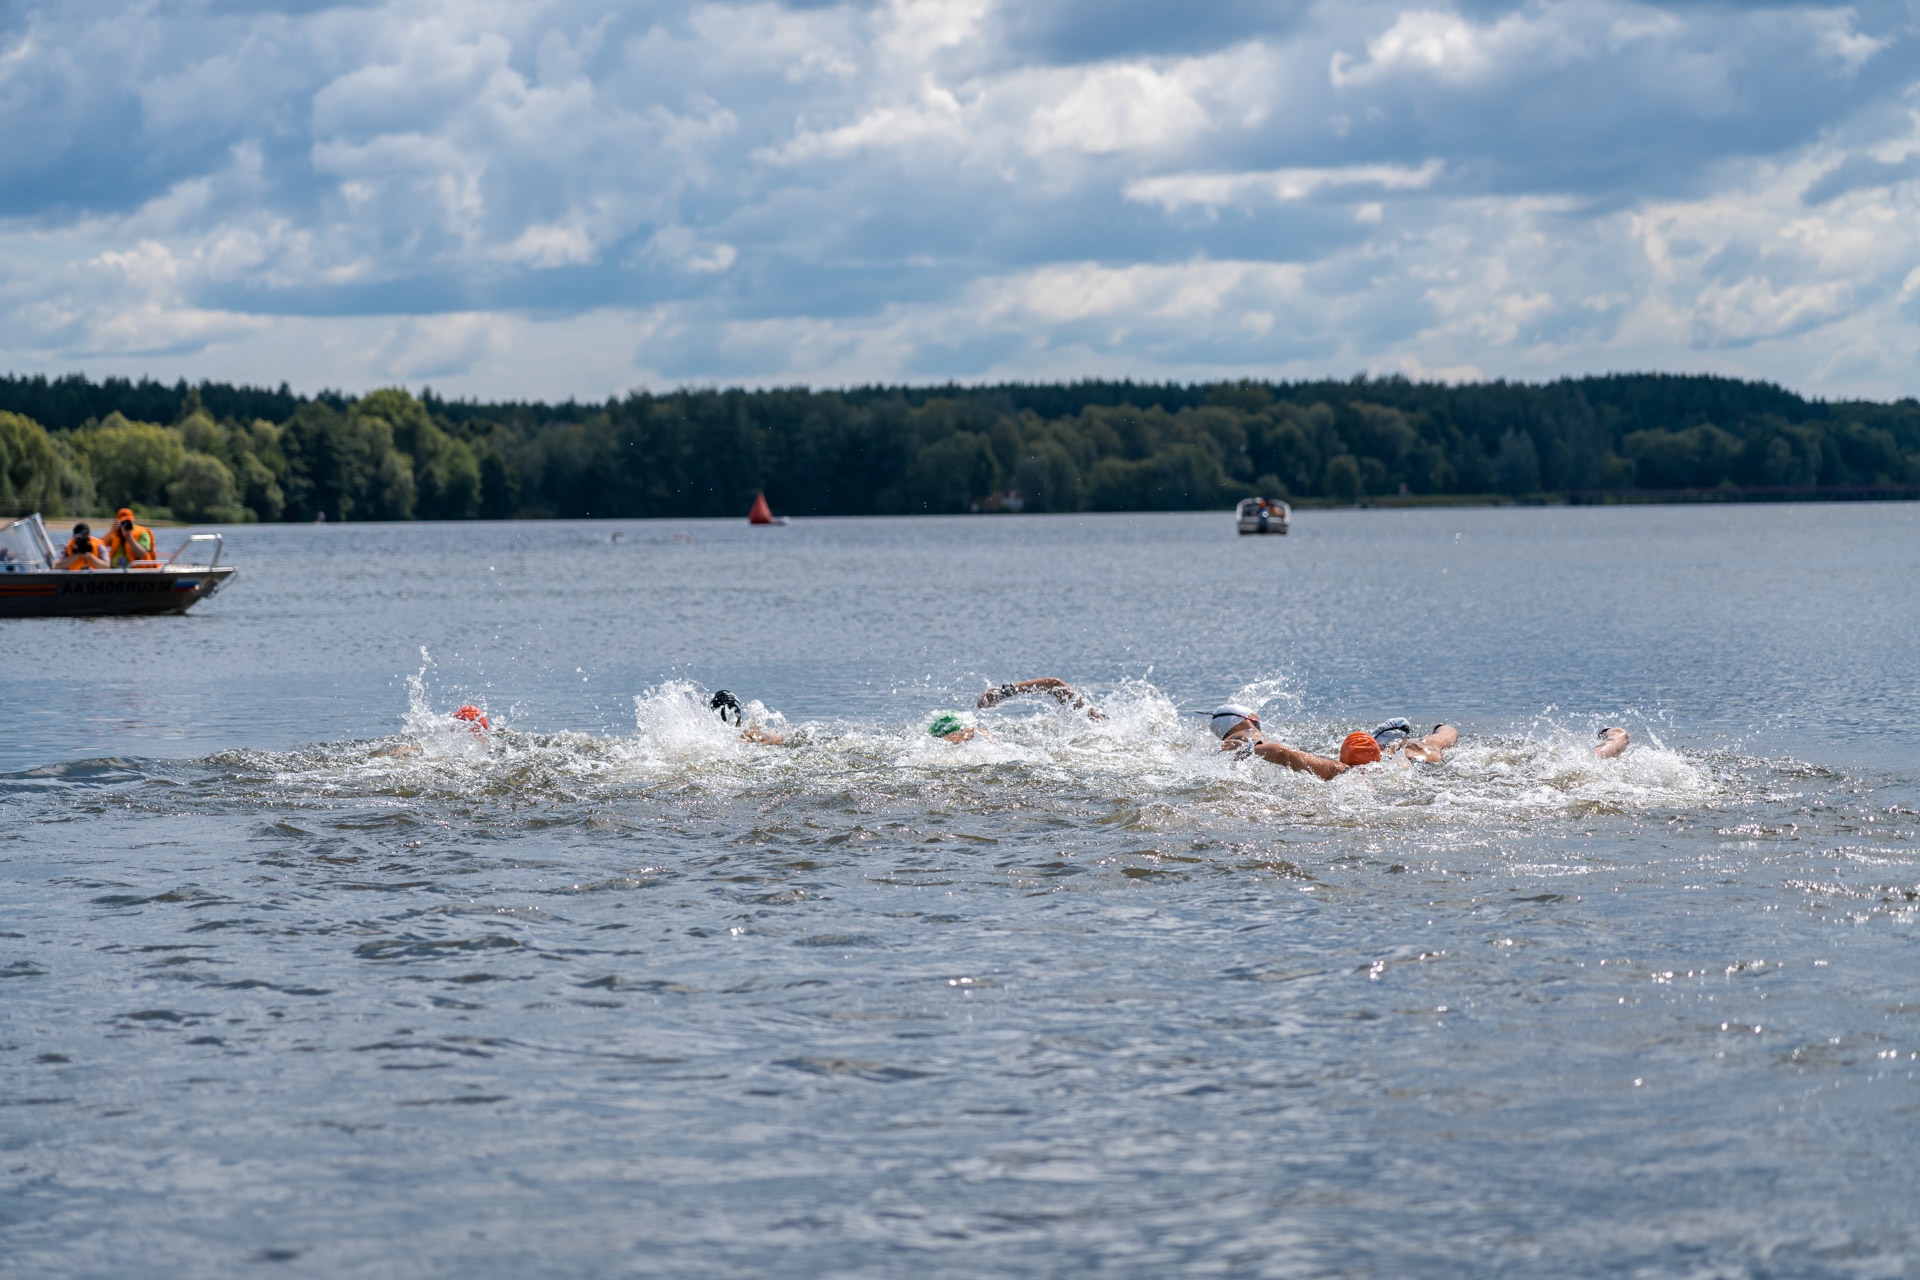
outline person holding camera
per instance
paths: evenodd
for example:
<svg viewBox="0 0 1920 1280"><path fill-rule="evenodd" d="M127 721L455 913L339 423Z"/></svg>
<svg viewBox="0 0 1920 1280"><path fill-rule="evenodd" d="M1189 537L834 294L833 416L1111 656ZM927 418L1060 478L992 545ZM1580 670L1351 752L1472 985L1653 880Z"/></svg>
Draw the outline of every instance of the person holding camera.
<svg viewBox="0 0 1920 1280"><path fill-rule="evenodd" d="M116 568L158 568L154 535L150 529L135 522L133 511L123 508L116 512L116 522L105 540L110 566Z"/></svg>
<svg viewBox="0 0 1920 1280"><path fill-rule="evenodd" d="M109 567L104 555L105 547L99 540L92 537L90 527L83 521L73 527L72 536L55 568L63 570L86 570L105 569Z"/></svg>

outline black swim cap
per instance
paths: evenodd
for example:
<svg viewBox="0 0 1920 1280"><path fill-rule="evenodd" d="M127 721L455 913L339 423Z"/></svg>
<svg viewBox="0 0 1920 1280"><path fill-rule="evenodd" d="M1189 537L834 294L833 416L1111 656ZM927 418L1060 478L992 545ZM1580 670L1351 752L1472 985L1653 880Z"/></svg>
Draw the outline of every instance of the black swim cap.
<svg viewBox="0 0 1920 1280"><path fill-rule="evenodd" d="M709 705L725 722L738 723L742 716L741 706L735 696L729 691L722 689L715 692L710 699Z"/></svg>

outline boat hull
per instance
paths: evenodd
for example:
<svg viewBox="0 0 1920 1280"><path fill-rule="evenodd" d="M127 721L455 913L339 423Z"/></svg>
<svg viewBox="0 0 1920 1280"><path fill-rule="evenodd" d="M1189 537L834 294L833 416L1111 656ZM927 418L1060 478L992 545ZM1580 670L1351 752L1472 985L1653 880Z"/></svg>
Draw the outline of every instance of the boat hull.
<svg viewBox="0 0 1920 1280"><path fill-rule="evenodd" d="M57 571L0 573L0 618L103 616L180 613L219 590L238 571L230 565L211 568L172 567L152 570Z"/></svg>

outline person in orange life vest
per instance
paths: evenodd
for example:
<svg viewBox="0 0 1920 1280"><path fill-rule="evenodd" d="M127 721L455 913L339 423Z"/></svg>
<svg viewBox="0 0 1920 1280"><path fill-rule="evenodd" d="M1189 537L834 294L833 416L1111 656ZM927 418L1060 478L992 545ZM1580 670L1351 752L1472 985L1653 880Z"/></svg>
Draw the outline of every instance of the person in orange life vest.
<svg viewBox="0 0 1920 1280"><path fill-rule="evenodd" d="M158 566L152 530L136 523L131 509L123 508L116 512L116 522L105 539L110 565L115 568L145 568Z"/></svg>
<svg viewBox="0 0 1920 1280"><path fill-rule="evenodd" d="M56 568L64 570L79 570L106 569L109 565L103 554L105 549L103 544L92 536L88 525L83 522L74 525L72 536L61 559L56 563Z"/></svg>

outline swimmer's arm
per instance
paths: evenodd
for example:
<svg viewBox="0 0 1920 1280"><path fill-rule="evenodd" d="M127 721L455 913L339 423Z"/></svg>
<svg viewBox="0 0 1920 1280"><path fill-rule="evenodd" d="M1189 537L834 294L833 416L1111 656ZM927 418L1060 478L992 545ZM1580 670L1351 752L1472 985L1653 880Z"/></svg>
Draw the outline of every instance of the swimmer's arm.
<svg viewBox="0 0 1920 1280"><path fill-rule="evenodd" d="M768 745L785 745L785 735L756 726L743 729L739 735L741 740Z"/></svg>
<svg viewBox="0 0 1920 1280"><path fill-rule="evenodd" d="M1600 731L1600 740L1594 748L1595 755L1603 759L1615 758L1626 750L1630 741L1627 731L1618 727L1608 727Z"/></svg>
<svg viewBox="0 0 1920 1280"><path fill-rule="evenodd" d="M1458 730L1450 725L1436 725L1432 732L1420 739L1409 739L1404 745L1405 759L1429 763L1442 763L1445 751L1457 742L1459 735Z"/></svg>
<svg viewBox="0 0 1920 1280"><path fill-rule="evenodd" d="M1052 677L1042 677L1003 685L984 691L977 700L977 706L982 709L990 708L1012 697L1026 693L1045 692L1070 709L1085 711L1092 720L1101 720L1105 718L1084 696L1063 681Z"/></svg>
<svg viewBox="0 0 1920 1280"><path fill-rule="evenodd" d="M1283 765L1296 771L1312 773L1324 780L1331 780L1347 771L1349 767L1339 762L1273 742L1260 742L1253 746L1253 752L1271 763Z"/></svg>

